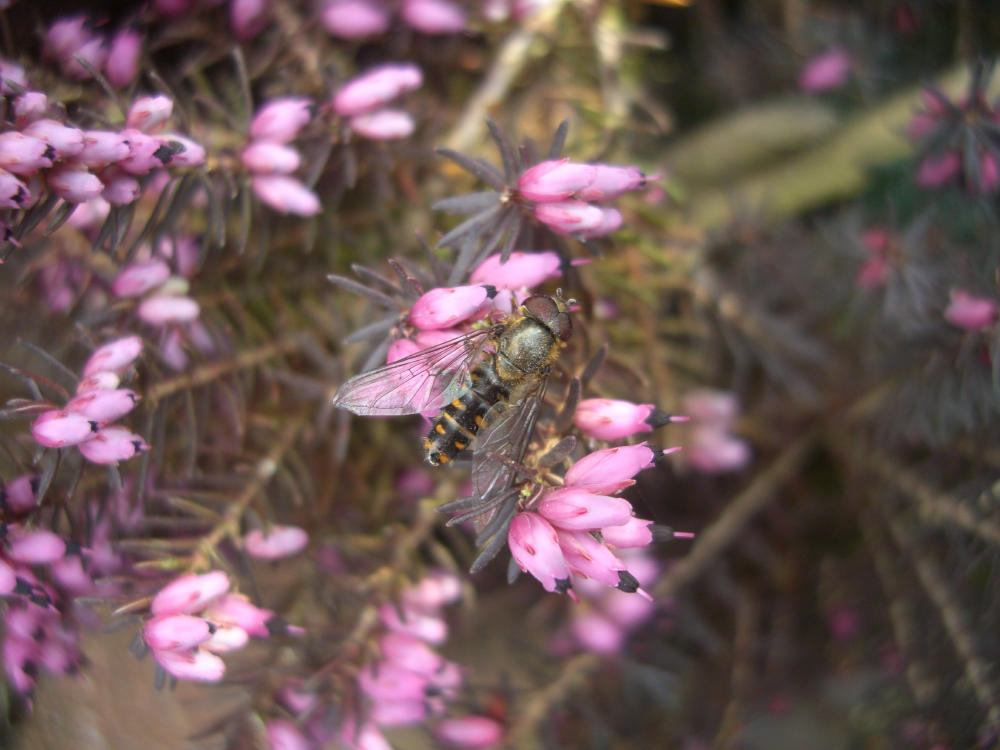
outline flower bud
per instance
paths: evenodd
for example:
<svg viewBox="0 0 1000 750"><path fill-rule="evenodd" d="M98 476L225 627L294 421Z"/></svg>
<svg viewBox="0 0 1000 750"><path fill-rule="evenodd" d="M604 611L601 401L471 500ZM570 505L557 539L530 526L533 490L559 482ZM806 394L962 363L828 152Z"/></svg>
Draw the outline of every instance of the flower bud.
<svg viewBox="0 0 1000 750"><path fill-rule="evenodd" d="M43 117L48 108L48 98L44 93L35 91L27 91L17 98L14 104L14 110L17 126L21 128Z"/></svg>
<svg viewBox="0 0 1000 750"><path fill-rule="evenodd" d="M329 0L320 11L320 22L331 35L345 39L362 39L380 34L386 31L390 24L390 14L384 5L376 0Z"/></svg>
<svg viewBox="0 0 1000 750"><path fill-rule="evenodd" d="M646 546L654 540L650 527L653 521L632 517L624 524L620 525L603 527L601 531L605 543L617 549L625 549Z"/></svg>
<svg viewBox="0 0 1000 750"><path fill-rule="evenodd" d="M527 572L539 580L547 591L565 593L570 587L570 571L559 545L556 531L546 520L536 513L528 511L519 513L512 519L508 534L508 543L514 560L522 571Z"/></svg>
<svg viewBox="0 0 1000 750"><path fill-rule="evenodd" d="M571 571L575 574L592 579L612 588L618 587L620 580L619 572L628 570L626 564L616 556L604 543L585 531L571 531L560 528L557 532L560 548Z"/></svg>
<svg viewBox="0 0 1000 750"><path fill-rule="evenodd" d="M253 141L242 151L241 160L243 164L249 171L261 174L278 173L285 174L293 172L301 165L301 158L299 153L296 149L280 143L265 141Z"/></svg>
<svg viewBox="0 0 1000 750"><path fill-rule="evenodd" d="M401 15L407 24L413 29L428 34L440 34L457 33L463 31L466 25L465 14L459 6L448 0L403 0Z"/></svg>
<svg viewBox="0 0 1000 750"><path fill-rule="evenodd" d="M202 644L201 648L214 653L223 654L238 650L244 647L249 642L249 634L237 625L227 624L220 624L215 629L210 638Z"/></svg>
<svg viewBox="0 0 1000 750"><path fill-rule="evenodd" d="M226 574L221 571L212 571L203 575L189 574L179 577L160 590L151 603L150 608L153 615L168 614L189 614L201 611L208 604L222 596L229 590L230 583Z"/></svg>
<svg viewBox="0 0 1000 750"><path fill-rule="evenodd" d="M187 614L168 614L156 616L146 622L143 628L143 638L150 648L157 651L174 651L190 649L209 640L215 630L215 626L204 618Z"/></svg>
<svg viewBox="0 0 1000 750"><path fill-rule="evenodd" d="M267 735L271 750L313 750L314 744L292 723L283 719L270 719L266 725Z"/></svg>
<svg viewBox="0 0 1000 750"><path fill-rule="evenodd" d="M488 257L471 272L469 279L471 283L492 285L500 289L519 289L523 287L531 289L550 279L557 278L561 275L561 260L557 253L551 251L539 252L527 252L517 251L512 253L505 263L501 263L501 254L495 254Z"/></svg>
<svg viewBox="0 0 1000 750"><path fill-rule="evenodd" d="M62 166L49 171L46 175L46 182L50 189L64 200L70 203L81 203L101 196L105 187L99 178L85 169L71 166Z"/></svg>
<svg viewBox="0 0 1000 750"><path fill-rule="evenodd" d="M10 208L17 209L22 207L26 207L26 203L30 200L30 193L27 187L23 182L13 175L0 168L0 208Z"/></svg>
<svg viewBox="0 0 1000 750"><path fill-rule="evenodd" d="M167 263L158 258L152 260L134 263L127 266L119 273L112 284L112 291L116 296L128 298L138 297L161 286L171 275L171 270Z"/></svg>
<svg viewBox="0 0 1000 750"><path fill-rule="evenodd" d="M311 216L320 212L321 208L319 199L315 193L296 179L283 175L274 174L257 176L252 179L252 188L258 199L280 212L303 216Z"/></svg>
<svg viewBox="0 0 1000 750"><path fill-rule="evenodd" d="M4 638L1 654L5 671L11 684L17 692L27 695L33 691L37 672L38 644L32 641L27 641L13 637Z"/></svg>
<svg viewBox="0 0 1000 750"><path fill-rule="evenodd" d="M547 202L562 201L587 187L595 179L595 167L591 165L571 162L567 159L542 161L525 171L518 180L518 192L526 199L539 202Z"/></svg>
<svg viewBox="0 0 1000 750"><path fill-rule="evenodd" d="M573 487L565 487L547 492L537 507L539 514L559 529L576 530L595 530L603 527L625 524L633 515L632 505L623 498L595 494Z"/></svg>
<svg viewBox="0 0 1000 750"><path fill-rule="evenodd" d="M961 159L958 153L954 151L949 151L941 154L933 154L925 157L918 167L916 181L918 185L929 188L941 186L955 178L961 170Z"/></svg>
<svg viewBox="0 0 1000 750"><path fill-rule="evenodd" d="M89 37L89 33L86 27L86 18L82 14L60 18L53 22L46 31L44 37L44 51L47 56L61 60L71 57L75 50L85 43Z"/></svg>
<svg viewBox="0 0 1000 750"><path fill-rule="evenodd" d="M69 412L79 414L101 425L105 425L118 419L131 411L135 406L138 400L138 396L134 391L127 389L118 389L114 390L93 390L76 396L67 403L65 409Z"/></svg>
<svg viewBox="0 0 1000 750"><path fill-rule="evenodd" d="M622 627L599 612L591 611L573 618L569 626L570 632L580 646L590 652L602 655L612 655L620 653L625 641L626 634ZM645 606L650 606L647 601Z"/></svg>
<svg viewBox="0 0 1000 750"><path fill-rule="evenodd" d="M120 378L116 373L105 371L100 371L80 380L75 393L82 394L100 390L112 390L118 387L120 383Z"/></svg>
<svg viewBox="0 0 1000 750"><path fill-rule="evenodd" d="M282 143L292 140L311 119L314 113L313 105L309 99L292 97L273 100L262 107L254 117L250 124L249 133L253 140L273 141Z"/></svg>
<svg viewBox="0 0 1000 750"><path fill-rule="evenodd" d="M52 159L56 156L54 148L44 141L17 131L0 132L0 167L9 172L21 175L29 175L43 168L48 168L52 166Z"/></svg>
<svg viewBox="0 0 1000 750"><path fill-rule="evenodd" d="M564 480L566 485L598 494L613 494L635 483L631 477L653 464L654 452L643 443L638 445L614 447L593 452L576 461L565 474Z"/></svg>
<svg viewBox="0 0 1000 750"><path fill-rule="evenodd" d="M170 163L173 157L172 150L155 137L137 129L128 129L121 131L121 136L128 144L130 148L129 155L115 163L117 167L132 175L142 175Z"/></svg>
<svg viewBox="0 0 1000 750"><path fill-rule="evenodd" d="M651 404L637 404L622 400L594 398L582 400L578 405L573 420L578 429L599 440L618 440L638 433L649 432L654 428L646 421L656 408Z"/></svg>
<svg viewBox="0 0 1000 750"><path fill-rule="evenodd" d="M267 637L270 632L266 624L276 616L273 611L255 606L245 595L240 594L228 593L209 603L202 613L204 617L219 625L238 627L254 637Z"/></svg>
<svg viewBox="0 0 1000 750"><path fill-rule="evenodd" d="M415 301L410 311L410 321L416 328L428 330L447 328L467 319L479 310L484 303L495 295L496 290L484 285L467 285L456 287L443 287L430 290Z"/></svg>
<svg viewBox="0 0 1000 750"><path fill-rule="evenodd" d="M76 128L68 126L55 120L44 118L33 122L23 130L24 135L39 139L50 145L58 158L67 158L77 155L83 150L84 144L82 131Z"/></svg>
<svg viewBox="0 0 1000 750"><path fill-rule="evenodd" d="M173 103L169 96L162 95L139 97L131 107L126 118L126 128L136 129L145 133L154 133L162 127L172 113Z"/></svg>
<svg viewBox="0 0 1000 750"><path fill-rule="evenodd" d="M402 618L396 607L390 604L385 604L379 610L379 617L382 624L392 631L410 634L430 644L439 645L446 640L448 632L448 626L442 618L413 611L407 610Z"/></svg>
<svg viewBox="0 0 1000 750"><path fill-rule="evenodd" d="M750 462L751 456L750 448L746 441L732 435L719 428L710 426L697 428L691 431L684 453L687 462L704 473L716 473L739 470Z"/></svg>
<svg viewBox="0 0 1000 750"><path fill-rule="evenodd" d="M130 153L130 146L119 132L90 130L83 132L83 148L74 160L89 168L99 168L119 161L127 157Z"/></svg>
<svg viewBox="0 0 1000 750"><path fill-rule="evenodd" d="M683 398L682 402L684 413L690 416L692 420L700 425L707 425L726 428L739 413L739 402L735 393L708 389L701 389L687 393Z"/></svg>
<svg viewBox="0 0 1000 750"><path fill-rule="evenodd" d="M944 312L945 319L953 325L966 330L984 330L993 326L997 319L998 315L997 305L993 299L973 295L963 290L956 289L951 292L951 300Z"/></svg>
<svg viewBox="0 0 1000 750"><path fill-rule="evenodd" d="M346 83L333 99L333 108L336 113L345 116L357 115L377 109L404 93L418 88L422 83L422 74L419 68L412 63L383 64L358 76Z"/></svg>
<svg viewBox="0 0 1000 750"><path fill-rule="evenodd" d="M386 364L390 364L413 354L421 350L421 347L412 340L403 338L394 340L389 347L386 356Z"/></svg>
<svg viewBox="0 0 1000 750"><path fill-rule="evenodd" d="M152 325L161 326L190 322L196 319L200 313L200 307L196 301L187 296L157 295L145 298L138 306L136 311L139 318Z"/></svg>
<svg viewBox="0 0 1000 750"><path fill-rule="evenodd" d="M369 720L381 727L386 728L401 726L408 726L423 723L427 718L429 710L429 701L422 699L411 699L407 700L378 700L373 702L368 716Z"/></svg>
<svg viewBox="0 0 1000 750"><path fill-rule="evenodd" d="M114 340L103 345L94 351L87 361L83 369L82 374L85 378L98 372L107 371L118 373L124 372L141 353L143 348L142 338L136 336L130 336Z"/></svg>
<svg viewBox="0 0 1000 750"><path fill-rule="evenodd" d="M617 198L624 194L644 187L648 180L637 167L596 164L592 181L583 188L575 193L575 197L589 201L605 201Z"/></svg>
<svg viewBox="0 0 1000 750"><path fill-rule="evenodd" d="M431 676L441 668L445 661L443 657L418 638L408 634L395 632L389 632L382 635L379 639L379 648L383 659L400 667L425 676Z"/></svg>
<svg viewBox="0 0 1000 750"><path fill-rule="evenodd" d="M306 547L309 539L308 534L302 529L294 526L278 525L273 525L266 531L259 529L251 529L244 537L243 541L246 552L253 557L272 560L287 557L296 554Z"/></svg>
<svg viewBox="0 0 1000 750"><path fill-rule="evenodd" d="M7 482L0 494L0 509L6 510L16 514L26 513L37 507L38 500L37 496L39 477L33 474L26 474Z"/></svg>
<svg viewBox="0 0 1000 750"><path fill-rule="evenodd" d="M441 743L449 747L458 748L462 750L480 750L500 744L504 738L504 727L494 719L483 716L470 715L461 717L445 719L438 722L433 731L435 738Z"/></svg>
<svg viewBox="0 0 1000 750"><path fill-rule="evenodd" d="M24 89L27 88L27 79L23 67L17 63L10 61L0 59L0 94L6 95L15 93L14 86Z"/></svg>
<svg viewBox="0 0 1000 750"><path fill-rule="evenodd" d="M66 543L64 539L50 531L42 529L28 531L16 527L8 529L6 541L6 554L8 558L16 562L28 565L52 563L66 555Z"/></svg>
<svg viewBox="0 0 1000 750"><path fill-rule="evenodd" d="M139 62L142 50L142 36L132 28L122 28L111 39L108 58L104 70L106 76L113 85L119 88L123 88L129 85L135 78L138 72Z"/></svg>
<svg viewBox="0 0 1000 750"><path fill-rule="evenodd" d="M536 204L533 210L535 217L555 232L562 235L577 234L602 226L605 221L605 215L601 208L579 200L564 200Z"/></svg>
<svg viewBox="0 0 1000 750"><path fill-rule="evenodd" d="M590 238L602 236L615 232L622 226L623 220L622 214L617 209L613 208L600 207L601 217L596 224L580 227L570 233L582 238Z"/></svg>
<svg viewBox="0 0 1000 750"><path fill-rule="evenodd" d="M93 438L78 446L83 457L95 464L109 465L133 458L137 454L150 448L141 437L123 427L112 425L100 428Z"/></svg>
<svg viewBox="0 0 1000 750"><path fill-rule="evenodd" d="M358 685L363 692L377 702L384 701L423 700L426 696L425 691L428 685L427 677L390 663L381 663L377 665L370 665L361 671L358 677Z"/></svg>
<svg viewBox="0 0 1000 750"><path fill-rule="evenodd" d="M13 593L17 586L17 577L14 568L4 559L0 558L0 596L5 596ZM10 632L8 628L7 633L9 638Z"/></svg>
<svg viewBox="0 0 1000 750"><path fill-rule="evenodd" d="M237 39L245 41L253 39L263 30L266 25L270 8L270 0L231 0L229 4L229 14L230 24Z"/></svg>
<svg viewBox="0 0 1000 750"><path fill-rule="evenodd" d="M206 152L203 146L190 138L176 133L158 135L160 141L172 154L169 162L171 167L185 167L204 165Z"/></svg>
<svg viewBox="0 0 1000 750"><path fill-rule="evenodd" d="M79 444L94 438L98 430L98 425L94 422L81 415L61 410L53 410L42 413L34 422L31 429L34 439L41 445L45 447L58 448Z"/></svg>
<svg viewBox="0 0 1000 750"><path fill-rule="evenodd" d="M373 112L357 115L351 118L349 122L351 130L359 136L373 140L392 140L405 138L412 134L415 128L415 124L411 115L404 111L388 109L382 109Z"/></svg>
<svg viewBox="0 0 1000 750"><path fill-rule="evenodd" d="M458 600L462 593L462 585L460 579L453 573L447 571L439 570L423 577L419 582L403 591L401 599L407 607L426 612L434 612L445 606Z"/></svg>
<svg viewBox="0 0 1000 750"><path fill-rule="evenodd" d="M90 36L76 49L72 51L70 55L62 60L63 71L70 77L80 81L90 79L92 73L75 58L79 58L87 62L92 69L100 70L107 60L108 52L103 36L95 34Z"/></svg>
<svg viewBox="0 0 1000 750"><path fill-rule="evenodd" d="M811 93L817 93L836 89L845 84L851 72L852 62L850 57L843 49L833 49L819 55L808 62L800 74L798 83L801 90Z"/></svg>
<svg viewBox="0 0 1000 750"><path fill-rule="evenodd" d="M157 663L170 675L181 680L204 682L217 682L222 679L225 671L225 664L221 658L209 652L199 649L187 651L152 651L153 655Z"/></svg>

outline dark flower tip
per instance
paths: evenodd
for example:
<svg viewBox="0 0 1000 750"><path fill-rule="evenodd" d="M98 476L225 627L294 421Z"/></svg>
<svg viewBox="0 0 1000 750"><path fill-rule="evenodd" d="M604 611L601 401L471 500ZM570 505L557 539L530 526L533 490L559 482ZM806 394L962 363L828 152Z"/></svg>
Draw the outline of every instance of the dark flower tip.
<svg viewBox="0 0 1000 750"><path fill-rule="evenodd" d="M635 593L639 587L639 582L631 573L626 570L618 570L619 581L616 588L626 593Z"/></svg>
<svg viewBox="0 0 1000 750"><path fill-rule="evenodd" d="M645 419L644 422L655 429L665 425L677 419L672 415L658 408L654 408Z"/></svg>
<svg viewBox="0 0 1000 750"><path fill-rule="evenodd" d="M555 584L555 590L559 593L566 593L572 588L571 582L569 578L564 578L562 579L556 579Z"/></svg>

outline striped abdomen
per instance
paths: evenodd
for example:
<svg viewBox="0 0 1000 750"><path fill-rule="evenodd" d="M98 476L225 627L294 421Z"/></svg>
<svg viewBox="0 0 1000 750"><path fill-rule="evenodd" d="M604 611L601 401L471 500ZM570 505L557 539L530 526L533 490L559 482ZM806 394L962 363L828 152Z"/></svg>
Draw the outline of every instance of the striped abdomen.
<svg viewBox="0 0 1000 750"><path fill-rule="evenodd" d="M485 417L492 406L509 398L509 391L496 375L493 359L489 358L477 366L470 374L470 383L453 401L445 406L441 414L432 427L424 443L426 459L432 465L441 465L450 461L470 444L485 425Z"/></svg>

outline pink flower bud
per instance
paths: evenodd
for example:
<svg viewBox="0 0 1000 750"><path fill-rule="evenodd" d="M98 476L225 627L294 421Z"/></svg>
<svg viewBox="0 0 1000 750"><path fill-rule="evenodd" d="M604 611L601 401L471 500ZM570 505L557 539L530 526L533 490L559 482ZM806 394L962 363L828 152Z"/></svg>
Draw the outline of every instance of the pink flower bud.
<svg viewBox="0 0 1000 750"><path fill-rule="evenodd" d="M559 529L574 530L595 530L603 527L625 524L633 515L632 505L623 498L595 494L573 487L564 487L546 493L537 508L538 513Z"/></svg>
<svg viewBox="0 0 1000 750"><path fill-rule="evenodd" d="M29 694L33 691L35 684L34 676L37 672L38 645L34 642L8 636L4 640L1 654L5 670L10 681L15 690L23 694Z"/></svg>
<svg viewBox="0 0 1000 750"><path fill-rule="evenodd" d="M136 129L145 133L154 133L162 127L172 114L173 102L168 96L162 95L139 97L133 104L128 113L126 120L126 128Z"/></svg>
<svg viewBox="0 0 1000 750"><path fill-rule="evenodd" d="M692 430L689 434L689 440L685 447L684 455L688 463L700 471L707 473L719 473L741 469L750 462L751 454L749 445L743 440L715 427L707 426Z"/></svg>
<svg viewBox="0 0 1000 750"><path fill-rule="evenodd" d="M111 205L127 205L137 200L142 192L142 188L138 180L134 177L117 169L112 168L104 170L101 174L102 182L106 185L101 197Z"/></svg>
<svg viewBox="0 0 1000 750"><path fill-rule="evenodd" d="M97 433L98 425L94 422L81 415L60 410L53 410L42 413L34 422L31 429L34 439L42 446L54 448L59 448L78 444L93 439Z"/></svg>
<svg viewBox="0 0 1000 750"><path fill-rule="evenodd" d="M421 699L412 699L408 700L375 700L368 715L369 720L381 727L386 728L401 726L408 726L423 723L428 715L428 701Z"/></svg>
<svg viewBox="0 0 1000 750"><path fill-rule="evenodd" d="M22 89L27 88L27 79L23 67L17 63L10 61L0 59L0 93L5 95L16 93L10 83Z"/></svg>
<svg viewBox="0 0 1000 750"><path fill-rule="evenodd" d="M52 159L56 156L54 148L44 141L17 131L0 132L0 167L9 172L21 175L31 174L42 168L48 168L52 166Z"/></svg>
<svg viewBox="0 0 1000 750"><path fill-rule="evenodd" d="M120 377L114 372L100 371L80 380L75 393L82 394L100 390L112 390L118 387L120 383Z"/></svg>
<svg viewBox="0 0 1000 750"><path fill-rule="evenodd" d="M521 570L529 573L541 582L546 591L565 593L570 587L570 571L559 545L555 529L538 514L530 511L518 513L512 520L508 534L508 543L514 560Z"/></svg>
<svg viewBox="0 0 1000 750"><path fill-rule="evenodd" d="M86 19L82 14L61 18L52 23L45 34L44 41L45 54L50 57L61 60L71 57L74 51L85 43L89 37L89 32L86 28Z"/></svg>
<svg viewBox="0 0 1000 750"><path fill-rule="evenodd" d="M815 93L832 90L840 87L848 80L853 64L849 55L843 49L832 49L810 60L800 74L798 84L804 92Z"/></svg>
<svg viewBox="0 0 1000 750"><path fill-rule="evenodd" d="M916 140L920 140L932 131L939 121L938 117L926 112L918 112L911 120L907 127L907 133L910 138Z"/></svg>
<svg viewBox="0 0 1000 750"><path fill-rule="evenodd" d="M126 158L130 153L130 148L120 133L111 131L98 131L92 130L83 132L83 148L74 160L85 166L93 168L99 168Z"/></svg>
<svg viewBox="0 0 1000 750"><path fill-rule="evenodd" d="M582 238L590 238L602 236L615 232L622 226L623 220L622 214L617 209L613 208L600 207L601 217L599 221L592 225L581 227L569 233Z"/></svg>
<svg viewBox="0 0 1000 750"><path fill-rule="evenodd" d="M390 364L413 354L422 349L416 342L409 339L395 339L390 345L386 357L386 364Z"/></svg>
<svg viewBox="0 0 1000 750"><path fill-rule="evenodd" d="M458 600L462 593L462 584L458 576L450 572L444 571L436 571L424 577L416 584L404 590L401 597L406 607L433 614L441 608Z"/></svg>
<svg viewBox="0 0 1000 750"><path fill-rule="evenodd" d="M199 649L188 651L152 651L153 655L157 663L169 674L177 679L201 682L217 682L222 679L225 671L225 663L217 656L209 652Z"/></svg>
<svg viewBox="0 0 1000 750"><path fill-rule="evenodd" d="M314 744L292 723L283 719L270 719L265 726L271 750L313 750Z"/></svg>
<svg viewBox="0 0 1000 750"><path fill-rule="evenodd" d="M558 234L566 235L583 233L602 227L606 222L604 210L600 207L578 200L559 201L539 203L535 205L533 211L536 218Z"/></svg>
<svg viewBox="0 0 1000 750"><path fill-rule="evenodd" d="M309 99L301 98L284 98L271 101L260 109L250 124L249 133L253 140L273 141L282 143L292 140L314 115L314 107Z"/></svg>
<svg viewBox="0 0 1000 750"><path fill-rule="evenodd" d="M29 531L20 528L14 527L8 530L6 542L7 547L6 552L8 558L16 562L28 565L41 564L48 564L60 559L66 554L66 542L59 536L49 531L41 529Z"/></svg>
<svg viewBox="0 0 1000 750"><path fill-rule="evenodd" d="M384 604L379 611L380 621L389 629L396 632L407 633L434 645L438 645L446 641L448 630L447 625L444 620L439 617L406 610L405 616L401 618L397 608L390 604Z"/></svg>
<svg viewBox="0 0 1000 750"><path fill-rule="evenodd" d="M331 35L345 39L361 39L380 34L388 29L390 22L390 13L378 0L331 0L325 4L320 12L320 22Z"/></svg>
<svg viewBox="0 0 1000 750"><path fill-rule="evenodd" d="M118 275L112 284L112 290L115 296L129 298L138 297L162 285L171 276L171 270L167 263L159 259L154 259L148 261L133 263L125 267Z"/></svg>
<svg viewBox="0 0 1000 750"><path fill-rule="evenodd" d="M416 328L428 330L447 328L467 319L479 310L482 305L495 294L495 290L483 285L468 285L456 287L446 287L431 289L415 301L410 312L410 321Z"/></svg>
<svg viewBox="0 0 1000 750"><path fill-rule="evenodd" d="M50 145L54 150L57 157L66 158L77 155L83 150L84 144L82 131L76 128L68 126L55 120L44 118L33 122L23 130L24 135L39 139Z"/></svg>
<svg viewBox="0 0 1000 750"><path fill-rule="evenodd" d="M14 104L14 111L18 127L22 128L31 123L43 117L48 108L48 98L44 93L35 91L28 91L17 98Z"/></svg>
<svg viewBox="0 0 1000 750"><path fill-rule="evenodd" d="M472 271L469 278L471 283L492 285L500 289L518 289L524 287L531 289L550 279L557 278L561 275L561 261L557 253L551 251L539 252L527 252L517 251L510 254L506 263L501 263L501 254L491 255Z"/></svg>
<svg viewBox="0 0 1000 750"><path fill-rule="evenodd" d="M104 72L109 81L118 88L123 88L129 85L136 77L142 50L142 36L136 31L130 28L122 28L111 39L108 58L105 65Z"/></svg>
<svg viewBox="0 0 1000 750"><path fill-rule="evenodd" d="M141 437L122 427L114 425L101 427L91 440L81 443L78 447L83 457L93 463L105 465L116 464L121 461L127 460L150 448Z"/></svg>
<svg viewBox="0 0 1000 750"><path fill-rule="evenodd" d="M338 733L340 742L350 750L393 750L392 746L373 723L368 722L358 728L352 718L348 717L341 725Z"/></svg>
<svg viewBox="0 0 1000 750"><path fill-rule="evenodd" d="M186 614L168 614L154 617L146 622L143 628L143 638L150 648L157 651L174 651L191 649L209 640L215 630L215 626L204 618Z"/></svg>
<svg viewBox="0 0 1000 750"><path fill-rule="evenodd" d="M523 172L518 181L518 190L523 197L529 200L541 202L562 201L588 186L595 179L595 166L571 162L567 159L542 161Z"/></svg>
<svg viewBox="0 0 1000 750"><path fill-rule="evenodd" d="M246 631L249 635L262 638L268 636L270 632L266 624L276 616L273 611L255 606L245 595L230 593L224 595L208 604L202 613L204 617L216 624L224 626L234 626Z"/></svg>
<svg viewBox="0 0 1000 750"><path fill-rule="evenodd" d="M993 326L997 319L998 313L997 306L994 300L984 297L975 296L963 290L956 289L951 292L951 300L944 312L945 319L953 325L966 330L984 330Z"/></svg>
<svg viewBox="0 0 1000 750"><path fill-rule="evenodd" d="M415 128L415 123L412 117L406 111L387 109L382 109L372 112L358 115L351 117L349 124L352 131L359 136L373 140L392 140L405 138L412 134Z"/></svg>
<svg viewBox="0 0 1000 750"><path fill-rule="evenodd" d="M418 88L422 83L422 74L419 67L411 63L398 63L379 66L364 73L347 82L332 100L335 113L346 116L352 116L378 109L393 99L407 92Z"/></svg>
<svg viewBox="0 0 1000 750"><path fill-rule="evenodd" d="M575 193L575 197L583 200L600 202L615 199L628 192L640 189L646 185L647 179L643 173L635 166L619 166L600 164L595 164L593 180L583 188Z"/></svg>
<svg viewBox="0 0 1000 750"><path fill-rule="evenodd" d="M425 691L428 685L427 677L390 663L381 663L377 665L370 665L361 671L358 677L358 685L365 694L377 701L423 700L426 696Z"/></svg>
<svg viewBox="0 0 1000 750"><path fill-rule="evenodd" d="M439 671L445 661L443 657L418 638L408 634L395 632L390 632L382 635L379 640L379 647L382 659L397 666L428 677Z"/></svg>
<svg viewBox="0 0 1000 750"><path fill-rule="evenodd" d="M4 596L13 593L17 585L17 577L15 572L8 562L0 558L0 596ZM10 632L8 628L8 637Z"/></svg>
<svg viewBox="0 0 1000 750"><path fill-rule="evenodd" d="M122 137L128 144L131 149L128 156L118 161L116 165L124 171L134 175L142 175L170 163L173 157L172 150L155 137L137 129L126 129L120 132Z"/></svg>
<svg viewBox="0 0 1000 750"><path fill-rule="evenodd" d="M311 216L320 212L321 206L319 199L315 193L296 179L283 175L274 174L257 176L252 179L252 188L258 199L280 212L303 216Z"/></svg>
<svg viewBox="0 0 1000 750"><path fill-rule="evenodd" d="M504 728L500 723L493 719L483 716L470 715L461 717L441 720L434 728L434 735L437 740L448 747L459 748L463 750L481 750L501 743L504 738Z"/></svg>
<svg viewBox="0 0 1000 750"><path fill-rule="evenodd" d="M652 426L646 422L655 408L652 404L637 404L622 400L596 398L581 400L574 415L574 424L585 433L600 440L617 440L635 434L652 431Z"/></svg>
<svg viewBox="0 0 1000 750"><path fill-rule="evenodd" d="M961 169L961 159L958 153L953 151L949 151L942 154L931 155L924 158L918 168L916 179L918 185L929 188L940 186L954 179L959 173Z"/></svg>
<svg viewBox="0 0 1000 750"><path fill-rule="evenodd" d="M241 160L243 164L249 171L261 174L278 173L290 173L298 169L301 163L300 153L294 148L279 143L267 141L253 141L242 151Z"/></svg>
<svg viewBox="0 0 1000 750"><path fill-rule="evenodd" d="M10 208L17 209L25 206L30 199L30 193L26 185L13 175L0 168L0 208Z"/></svg>
<svg viewBox="0 0 1000 750"><path fill-rule="evenodd" d="M81 203L101 196L104 190L104 185L98 177L85 169L71 166L62 166L49 171L46 175L46 181L49 188L65 201L72 203Z"/></svg>
<svg viewBox="0 0 1000 750"><path fill-rule="evenodd" d="M446 329L420 330L415 333L414 340L420 350L441 344L454 339L464 333L456 328L444 328Z"/></svg>
<svg viewBox="0 0 1000 750"><path fill-rule="evenodd" d="M646 546L653 541L652 533L649 528L653 521L632 517L625 524L605 527L601 529L602 536L606 544L618 549L625 549Z"/></svg>
<svg viewBox="0 0 1000 750"><path fill-rule="evenodd" d="M229 14L231 26L237 39L245 41L252 39L260 33L266 25L270 8L270 0L232 0L229 4Z"/></svg>
<svg viewBox="0 0 1000 750"><path fill-rule="evenodd" d="M243 648L249 642L249 634L239 626L227 624L217 626L210 638L201 645L202 649L219 654L229 653Z"/></svg>
<svg viewBox="0 0 1000 750"><path fill-rule="evenodd" d="M444 34L461 32L466 26L465 14L459 6L448 0L403 0L401 14L405 22L411 27L418 31L428 34Z"/></svg>
<svg viewBox="0 0 1000 750"><path fill-rule="evenodd" d="M598 494L613 494L635 483L631 477L653 464L654 452L643 443L635 446L622 446L595 451L576 461L565 474L564 480L566 485Z"/></svg>
<svg viewBox="0 0 1000 750"><path fill-rule="evenodd" d="M616 556L604 543L585 531L571 531L560 528L557 532L559 544L568 565L573 573L599 582L613 588L618 586L620 581L619 571L627 571L627 565Z"/></svg>
<svg viewBox="0 0 1000 750"><path fill-rule="evenodd" d="M7 482L4 489L0 493L0 509L4 509L16 514L21 514L32 510L37 506L38 476L33 474L26 474Z"/></svg>
<svg viewBox="0 0 1000 750"><path fill-rule="evenodd" d="M309 538L307 532L295 526L273 525L266 531L259 529L252 529L244 537L243 541L246 552L253 557L273 560L295 555L307 546Z"/></svg>
<svg viewBox="0 0 1000 750"><path fill-rule="evenodd" d="M573 618L569 627L571 633L580 646L590 652L602 655L612 655L620 653L625 641L626 634L622 627L599 612L591 611Z"/></svg>
<svg viewBox="0 0 1000 750"><path fill-rule="evenodd" d="M159 140L172 154L169 162L171 167L182 167L199 166L204 164L206 152L203 146L190 138L176 133L158 135Z"/></svg>
<svg viewBox="0 0 1000 750"><path fill-rule="evenodd" d="M78 414L101 425L107 424L118 419L131 411L135 406L139 398L134 391L127 389L118 389L114 390L93 390L74 397L65 406L66 411Z"/></svg>
<svg viewBox="0 0 1000 750"><path fill-rule="evenodd" d="M152 325L162 326L189 322L196 319L200 313L200 307L196 301L187 296L158 295L145 298L137 307L137 315L144 321Z"/></svg>
<svg viewBox="0 0 1000 750"><path fill-rule="evenodd" d="M124 372L141 353L143 348L142 338L136 336L130 336L114 340L103 345L94 351L85 364L82 373L84 379L98 372L106 371L118 373Z"/></svg>
<svg viewBox="0 0 1000 750"><path fill-rule="evenodd" d="M703 425L708 425L726 428L739 413L740 408L738 398L734 393L707 389L700 389L686 394L682 401L684 411L693 421Z"/></svg>
<svg viewBox="0 0 1000 750"><path fill-rule="evenodd" d="M189 614L199 612L212 602L228 592L230 585L227 575L221 571L212 571L203 575L189 574L179 577L160 590L151 603L150 608L153 615L170 614Z"/></svg>
<svg viewBox="0 0 1000 750"><path fill-rule="evenodd" d="M85 40L82 45L72 51L70 56L61 60L64 71L68 76L77 80L88 80L91 76L90 71L78 62L76 58L84 60L93 68L99 70L103 67L107 59L108 53L104 38L99 35L92 35Z"/></svg>

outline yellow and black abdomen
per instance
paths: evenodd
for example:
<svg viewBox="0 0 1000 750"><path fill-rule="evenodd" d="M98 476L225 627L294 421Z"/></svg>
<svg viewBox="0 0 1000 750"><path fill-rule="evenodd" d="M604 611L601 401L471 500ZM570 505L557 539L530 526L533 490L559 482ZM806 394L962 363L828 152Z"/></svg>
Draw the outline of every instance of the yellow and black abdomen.
<svg viewBox="0 0 1000 750"><path fill-rule="evenodd" d="M435 466L447 463L468 446L484 426L487 413L496 404L509 398L509 390L496 374L494 358L490 357L471 371L468 385L451 403L447 404L429 432L424 445L427 462Z"/></svg>

